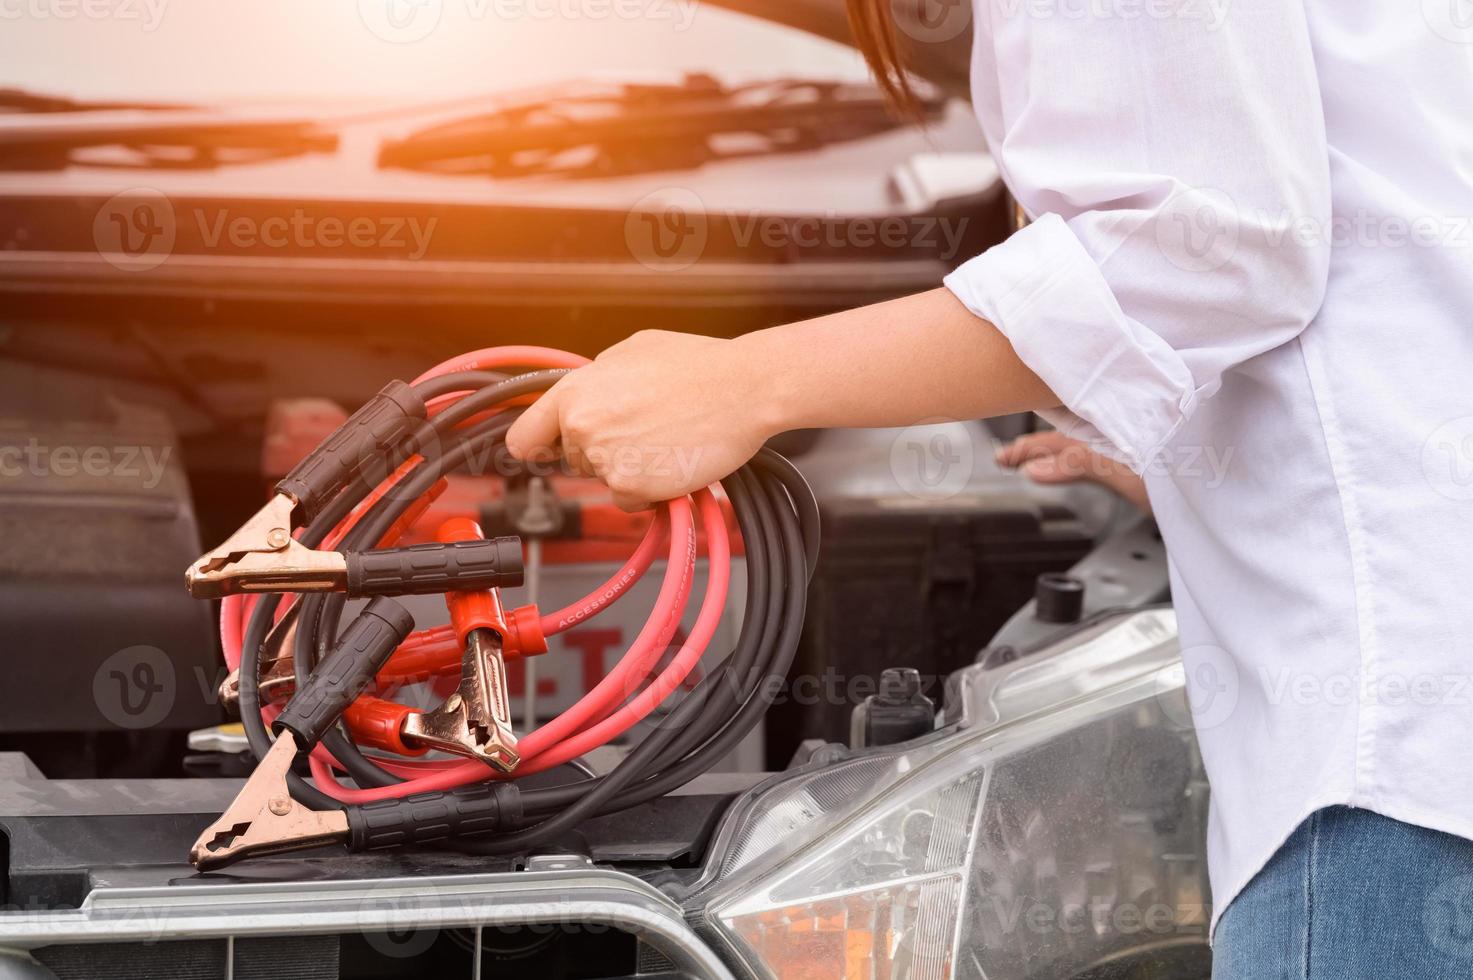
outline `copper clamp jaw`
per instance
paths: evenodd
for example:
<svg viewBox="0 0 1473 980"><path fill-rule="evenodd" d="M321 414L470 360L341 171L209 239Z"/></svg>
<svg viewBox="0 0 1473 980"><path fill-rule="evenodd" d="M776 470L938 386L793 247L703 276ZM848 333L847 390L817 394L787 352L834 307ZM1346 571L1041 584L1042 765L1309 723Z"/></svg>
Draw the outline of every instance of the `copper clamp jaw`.
<svg viewBox="0 0 1473 980"><path fill-rule="evenodd" d="M520 760L516 737L513 731L501 637L493 630L483 628L471 631L467 637L459 687L440 706L428 712L410 714L404 721L402 735L408 741L479 760L504 773L513 772Z"/></svg>

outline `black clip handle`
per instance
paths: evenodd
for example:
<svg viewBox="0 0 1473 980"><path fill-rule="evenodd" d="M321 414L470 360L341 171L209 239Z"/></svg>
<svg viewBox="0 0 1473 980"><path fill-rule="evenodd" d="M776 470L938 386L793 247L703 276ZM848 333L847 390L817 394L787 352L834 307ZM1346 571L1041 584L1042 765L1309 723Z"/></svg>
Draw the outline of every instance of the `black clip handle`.
<svg viewBox="0 0 1473 980"><path fill-rule="evenodd" d="M389 476L386 456L426 418L426 405L413 387L395 379L359 409L325 440L294 467L277 485L276 492L290 495L297 503L296 522L307 524L371 462L382 461L384 471L379 478Z"/></svg>
<svg viewBox="0 0 1473 980"><path fill-rule="evenodd" d="M432 792L369 803L347 809L350 834L349 847L356 851L432 843L456 837L465 837L495 833L508 828L521 818L520 793L514 785L507 783L477 783L442 792Z"/></svg>
<svg viewBox="0 0 1473 980"><path fill-rule="evenodd" d="M272 727L279 734L290 731L303 751L308 750L317 743L342 713L373 680L393 652L414 628L414 621L409 612L392 600L379 597L368 604L350 624L323 662L297 691Z"/></svg>
<svg viewBox="0 0 1473 980"><path fill-rule="evenodd" d="M516 587L522 584L524 571L520 538L511 536L490 539L445 543L433 543L347 554L347 595L352 596L415 595Z"/></svg>

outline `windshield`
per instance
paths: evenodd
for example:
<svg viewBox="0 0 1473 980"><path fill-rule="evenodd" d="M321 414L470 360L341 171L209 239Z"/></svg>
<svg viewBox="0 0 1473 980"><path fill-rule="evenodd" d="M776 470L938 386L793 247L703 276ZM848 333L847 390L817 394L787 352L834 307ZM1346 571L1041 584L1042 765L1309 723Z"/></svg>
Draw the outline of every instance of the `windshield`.
<svg viewBox="0 0 1473 980"><path fill-rule="evenodd" d="M732 81L761 77L796 76L857 80L867 78L860 56L848 47L693 0L333 0L328 3L287 0L0 0L0 85L91 100L158 100L208 102L365 99L421 102L593 77L662 77L699 71Z"/></svg>

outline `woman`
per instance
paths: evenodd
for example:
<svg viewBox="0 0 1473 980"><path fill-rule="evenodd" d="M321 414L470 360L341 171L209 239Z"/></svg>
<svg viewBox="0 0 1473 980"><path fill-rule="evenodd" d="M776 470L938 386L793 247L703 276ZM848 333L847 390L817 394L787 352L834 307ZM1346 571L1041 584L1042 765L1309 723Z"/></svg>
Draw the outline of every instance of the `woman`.
<svg viewBox="0 0 1473 980"><path fill-rule="evenodd" d="M1227 683L1233 710L1198 713L1199 740L1213 788L1209 849L1217 978L1473 976L1468 917L1473 911L1473 684L1473 291L1473 14L1466 1L1242 0L1232 3L1040 3L976 0L973 103L1006 182L1033 222L1004 243L962 264L934 291L724 341L670 333L640 333L563 380L511 430L513 452L559 451L605 480L626 507L683 493L727 474L776 432L804 426L890 426L1031 410L1142 474L1168 547L1189 688ZM884 0L851 0L851 14L879 79L904 104L907 90ZM673 451L690 467L628 467L630 447L663 460ZM1185 465L1210 450L1226 469Z"/></svg>

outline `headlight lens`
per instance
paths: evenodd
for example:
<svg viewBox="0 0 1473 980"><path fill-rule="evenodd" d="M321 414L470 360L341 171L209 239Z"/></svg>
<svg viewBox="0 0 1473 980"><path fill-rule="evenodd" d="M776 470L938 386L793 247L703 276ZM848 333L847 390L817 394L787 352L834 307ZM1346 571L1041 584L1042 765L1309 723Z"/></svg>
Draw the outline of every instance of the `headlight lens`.
<svg viewBox="0 0 1473 980"><path fill-rule="evenodd" d="M1131 625L1135 642L1123 644L1120 632L1105 631L1058 655L1016 665L972 693L985 700L990 725L864 755L766 785L738 804L715 844L723 855L708 886L691 901L706 928L719 937L754 974L785 980L847 978L927 980L1067 976L1135 954L1166 959L1188 949L1203 957L1207 894L1202 848L1207 800L1205 781L1186 716L1169 612ZM1064 678L1060 698L1050 706L1042 693L1051 678ZM1079 690L1082 676L1092 677L1090 692Z"/></svg>
<svg viewBox="0 0 1473 980"><path fill-rule="evenodd" d="M815 964L826 977L842 964L843 976L871 976L873 964L890 962L895 976L941 978L953 975L952 955L969 854L984 781L982 772L967 772L896 801L843 833L827 838L802 861L767 878L760 886L713 907L712 913L741 944L776 977L808 976Z"/></svg>

